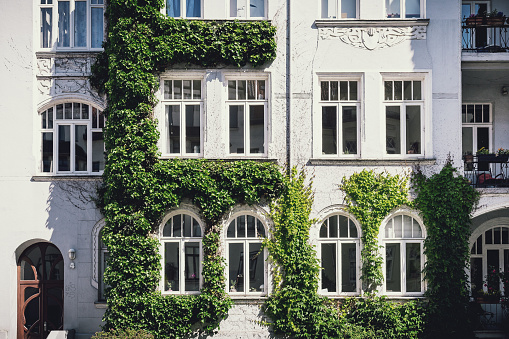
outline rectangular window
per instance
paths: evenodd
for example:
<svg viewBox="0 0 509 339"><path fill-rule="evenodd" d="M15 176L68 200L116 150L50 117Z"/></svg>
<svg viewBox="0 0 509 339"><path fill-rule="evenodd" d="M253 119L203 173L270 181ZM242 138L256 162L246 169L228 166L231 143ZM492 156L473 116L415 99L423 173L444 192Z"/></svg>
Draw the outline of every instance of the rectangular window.
<svg viewBox="0 0 509 339"><path fill-rule="evenodd" d="M176 79L172 80L163 80L163 90L164 120L165 122L163 134L163 153L168 155L177 156L198 156L202 155L202 108L203 104L202 91L202 80L196 79Z"/></svg>
<svg viewBox="0 0 509 339"><path fill-rule="evenodd" d="M68 49L72 48L87 49L94 49L101 48L104 37L104 0L75 0L67 1L45 0L40 0L40 44L41 48L47 48Z"/></svg>
<svg viewBox="0 0 509 339"><path fill-rule="evenodd" d="M202 17L201 13L202 9L201 4L201 0L166 0L166 14L170 17L174 17L179 18L177 17L188 18L200 18Z"/></svg>
<svg viewBox="0 0 509 339"><path fill-rule="evenodd" d="M266 86L266 80L256 80L227 80L228 99L227 103L228 107L229 145L229 153L236 155L262 155L266 154L267 107Z"/></svg>
<svg viewBox="0 0 509 339"><path fill-rule="evenodd" d="M480 103L476 104L462 104L462 151L463 155L474 155L479 149L484 148L492 151L492 122L491 105L486 103Z"/></svg>
<svg viewBox="0 0 509 339"><path fill-rule="evenodd" d="M359 154L359 113L360 109L359 84L359 80L321 80L320 83L321 94L319 106L321 112L320 116L321 156L346 156L351 155L355 156Z"/></svg>
<svg viewBox="0 0 509 339"><path fill-rule="evenodd" d="M424 0L385 0L386 18L421 18L422 12L422 8Z"/></svg>
<svg viewBox="0 0 509 339"><path fill-rule="evenodd" d="M358 8L358 0L322 0L322 18L337 19L357 18Z"/></svg>
<svg viewBox="0 0 509 339"><path fill-rule="evenodd" d="M230 0L230 17L235 18L266 18L265 5L265 0Z"/></svg>
<svg viewBox="0 0 509 339"><path fill-rule="evenodd" d="M424 103L422 91L422 80L384 80L385 119L386 147L386 154L392 154L412 156L424 154L422 146L424 139Z"/></svg>

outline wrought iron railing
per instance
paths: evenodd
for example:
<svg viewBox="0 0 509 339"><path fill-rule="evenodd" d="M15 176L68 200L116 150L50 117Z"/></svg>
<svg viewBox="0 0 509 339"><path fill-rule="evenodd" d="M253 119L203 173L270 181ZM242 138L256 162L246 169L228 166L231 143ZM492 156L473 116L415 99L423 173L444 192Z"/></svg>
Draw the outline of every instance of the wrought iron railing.
<svg viewBox="0 0 509 339"><path fill-rule="evenodd" d="M509 311L507 308L507 306L500 302L496 303L490 302L476 302L475 305L478 316L477 331L507 331L509 328Z"/></svg>
<svg viewBox="0 0 509 339"><path fill-rule="evenodd" d="M509 155L502 155L489 154L485 155L467 155L463 156L464 164L464 176L470 181L471 185L477 188L486 188L509 187Z"/></svg>
<svg viewBox="0 0 509 339"><path fill-rule="evenodd" d="M508 18L504 16L502 17L496 17L492 18L488 17L477 17L465 18L462 23L462 45L463 51L477 52L486 53L505 52L509 51L509 25L507 22Z"/></svg>

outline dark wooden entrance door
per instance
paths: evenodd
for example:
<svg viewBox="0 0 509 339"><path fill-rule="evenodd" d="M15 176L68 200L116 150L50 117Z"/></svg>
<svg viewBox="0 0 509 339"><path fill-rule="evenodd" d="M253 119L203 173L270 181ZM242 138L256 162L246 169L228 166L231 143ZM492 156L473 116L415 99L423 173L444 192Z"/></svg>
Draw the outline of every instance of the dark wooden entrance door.
<svg viewBox="0 0 509 339"><path fill-rule="evenodd" d="M58 330L63 328L63 294L64 272L63 257L57 247L49 243L37 243L26 249L20 257L18 264L18 339L45 339L51 330Z"/></svg>

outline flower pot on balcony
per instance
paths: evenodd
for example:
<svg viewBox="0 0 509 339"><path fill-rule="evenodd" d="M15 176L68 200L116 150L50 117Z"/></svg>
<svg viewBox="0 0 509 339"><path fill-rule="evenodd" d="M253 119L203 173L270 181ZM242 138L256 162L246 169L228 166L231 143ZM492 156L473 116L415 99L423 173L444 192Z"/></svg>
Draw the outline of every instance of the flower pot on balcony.
<svg viewBox="0 0 509 339"><path fill-rule="evenodd" d="M496 295L492 295L490 296L476 297L475 299L477 303L484 304L498 304L500 301L500 296Z"/></svg>
<svg viewBox="0 0 509 339"><path fill-rule="evenodd" d="M468 17L470 18L466 18L465 23L466 26L471 27L483 24L483 19L486 24L486 17Z"/></svg>
<svg viewBox="0 0 509 339"><path fill-rule="evenodd" d="M508 162L509 158L509 154L500 154L498 155L497 156L497 162L503 163Z"/></svg>
<svg viewBox="0 0 509 339"><path fill-rule="evenodd" d="M496 154L477 154L478 162L494 162L498 159L496 159Z"/></svg>
<svg viewBox="0 0 509 339"><path fill-rule="evenodd" d="M506 17L500 17L496 16L498 17L488 17L486 23L490 26L503 26L506 19L504 18Z"/></svg>

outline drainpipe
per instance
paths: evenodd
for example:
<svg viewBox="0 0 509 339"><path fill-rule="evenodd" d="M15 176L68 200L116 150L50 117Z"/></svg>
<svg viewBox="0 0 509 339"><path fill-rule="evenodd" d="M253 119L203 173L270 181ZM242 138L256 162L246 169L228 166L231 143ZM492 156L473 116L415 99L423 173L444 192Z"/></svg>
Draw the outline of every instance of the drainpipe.
<svg viewBox="0 0 509 339"><path fill-rule="evenodd" d="M286 162L288 174L290 173L291 168L292 164L291 159L291 105L292 101L291 98L291 0L286 0L286 13L287 17L286 24L286 145L287 151L286 158L287 156Z"/></svg>

